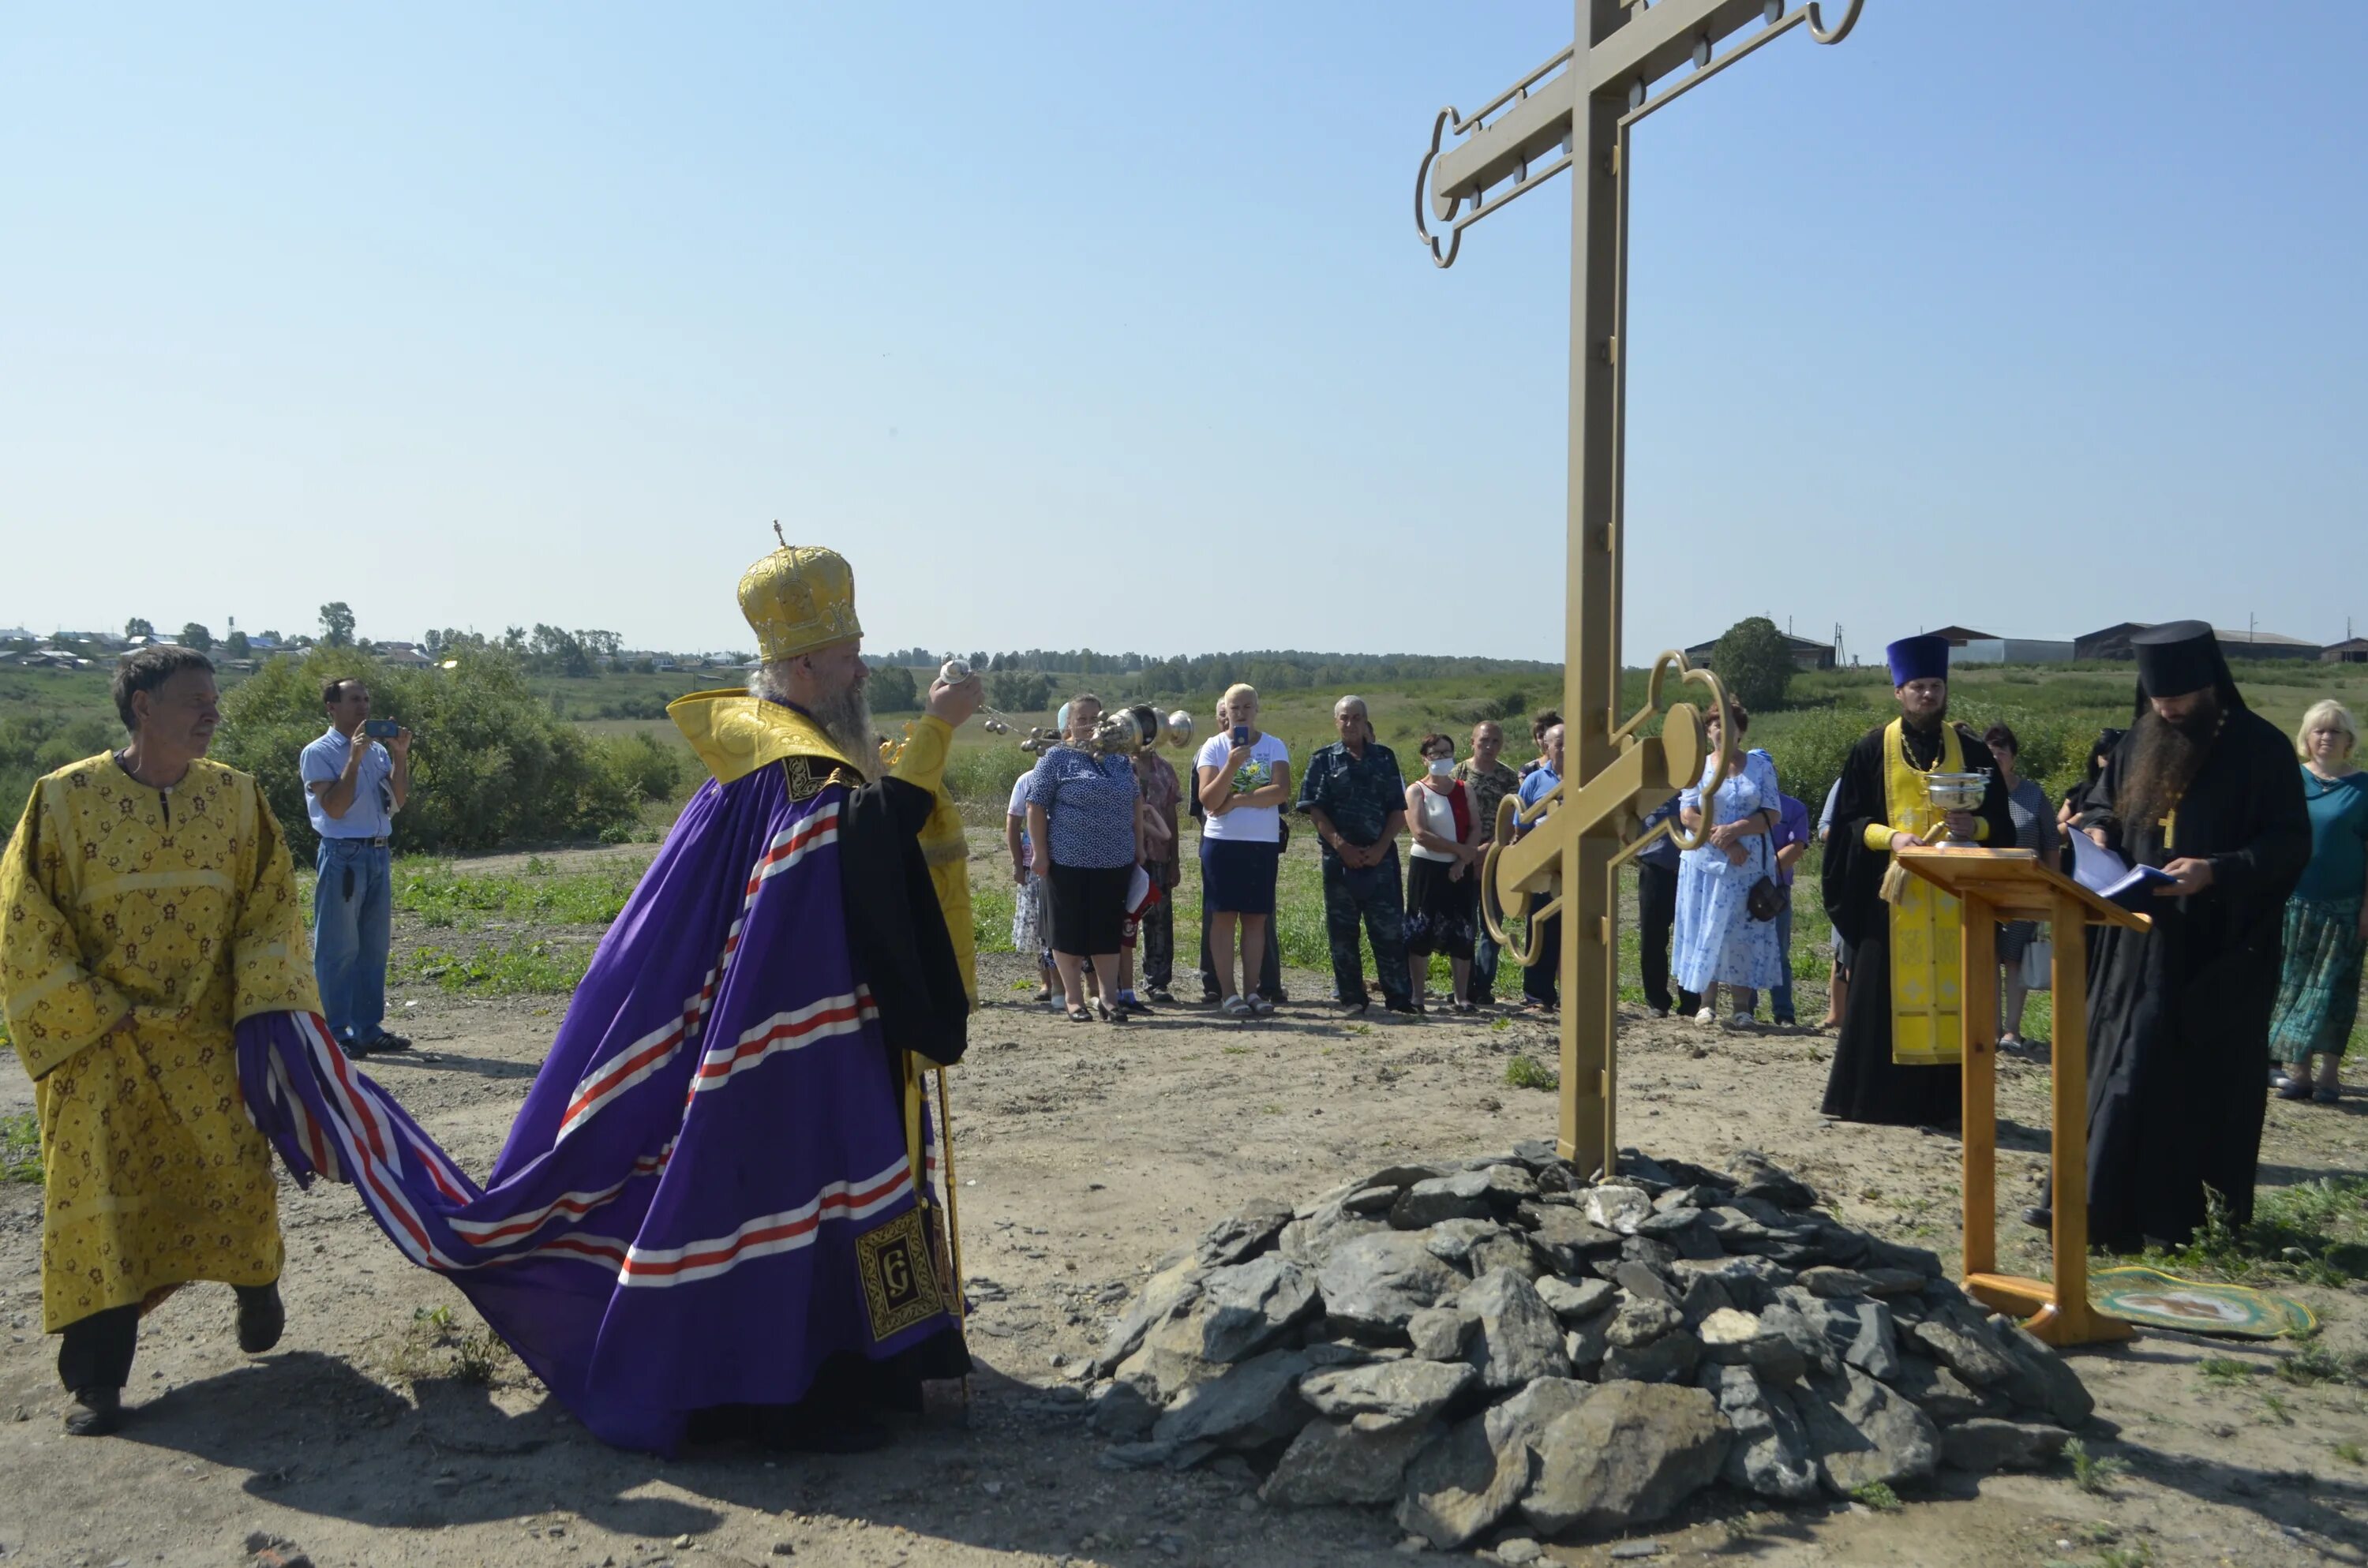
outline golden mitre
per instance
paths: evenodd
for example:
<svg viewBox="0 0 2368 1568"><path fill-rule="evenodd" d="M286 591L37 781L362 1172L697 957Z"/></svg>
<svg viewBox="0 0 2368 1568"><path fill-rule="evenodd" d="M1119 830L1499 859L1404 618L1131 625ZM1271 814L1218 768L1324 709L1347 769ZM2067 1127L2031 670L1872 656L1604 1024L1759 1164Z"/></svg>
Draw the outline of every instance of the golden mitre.
<svg viewBox="0 0 2368 1568"><path fill-rule="evenodd" d="M860 637L861 630L855 608L851 568L842 556L823 546L784 545L752 565L741 578L737 594L745 616L757 636L760 658L767 664L791 659L832 643Z"/></svg>

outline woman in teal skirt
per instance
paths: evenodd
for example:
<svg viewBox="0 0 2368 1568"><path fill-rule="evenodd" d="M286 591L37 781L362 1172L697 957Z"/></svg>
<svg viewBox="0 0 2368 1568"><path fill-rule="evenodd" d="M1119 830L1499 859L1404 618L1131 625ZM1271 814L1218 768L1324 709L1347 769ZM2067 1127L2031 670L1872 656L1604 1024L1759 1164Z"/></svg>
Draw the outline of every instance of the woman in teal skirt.
<svg viewBox="0 0 2368 1568"><path fill-rule="evenodd" d="M2339 1097L2339 1068L2356 1017L2368 929L2368 775L2349 766L2357 740L2356 723L2341 704L2330 699L2316 703L2305 714L2296 736L2303 787L2314 831L2313 858L2287 906L2281 987L2271 1025L2271 1053L2288 1065L2276 1091L2283 1099L2334 1104Z"/></svg>

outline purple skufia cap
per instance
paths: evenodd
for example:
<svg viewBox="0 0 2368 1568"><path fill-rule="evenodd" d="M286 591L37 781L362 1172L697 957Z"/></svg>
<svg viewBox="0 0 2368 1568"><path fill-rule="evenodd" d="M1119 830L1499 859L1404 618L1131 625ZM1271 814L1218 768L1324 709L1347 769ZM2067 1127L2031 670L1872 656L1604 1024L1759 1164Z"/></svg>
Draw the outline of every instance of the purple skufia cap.
<svg viewBox="0 0 2368 1568"><path fill-rule="evenodd" d="M1886 659L1896 687L1916 680L1931 678L1947 679L1949 673L1950 645L1946 639L1937 635L1925 634L1902 639L1892 642L1886 647Z"/></svg>

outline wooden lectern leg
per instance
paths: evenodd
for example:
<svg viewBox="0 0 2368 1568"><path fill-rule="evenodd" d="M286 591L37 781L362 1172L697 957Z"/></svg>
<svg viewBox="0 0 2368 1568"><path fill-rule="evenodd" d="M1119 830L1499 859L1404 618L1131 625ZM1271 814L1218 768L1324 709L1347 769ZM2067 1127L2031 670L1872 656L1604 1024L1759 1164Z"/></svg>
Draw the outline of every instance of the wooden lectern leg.
<svg viewBox="0 0 2368 1568"><path fill-rule="evenodd" d="M1996 1118L1995 1114L1996 1026L1998 1010L1994 909L1982 898L1967 897L1961 912L1961 976L1963 1221L1964 1273L1988 1274L1996 1270Z"/></svg>
<svg viewBox="0 0 2368 1568"><path fill-rule="evenodd" d="M2077 900L2058 894L2052 922L2054 1026L2052 1097L2053 1234L2055 1305L2026 1326L2047 1343L2062 1346L2131 1338L2135 1332L2126 1322L2095 1311L2089 1303L2088 1283L2087 1144L2088 1066L2085 915Z"/></svg>

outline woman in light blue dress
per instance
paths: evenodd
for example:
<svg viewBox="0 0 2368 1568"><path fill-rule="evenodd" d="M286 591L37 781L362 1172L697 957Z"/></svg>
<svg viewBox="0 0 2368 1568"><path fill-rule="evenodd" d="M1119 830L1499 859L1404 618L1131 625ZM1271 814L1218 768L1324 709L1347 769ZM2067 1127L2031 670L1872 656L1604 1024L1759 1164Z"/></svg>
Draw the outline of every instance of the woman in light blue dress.
<svg viewBox="0 0 2368 1568"><path fill-rule="evenodd" d="M1698 1020L1706 1023L1717 1019L1715 986L1729 987L1733 1026L1749 1026L1759 992L1782 983L1782 953L1776 922L1753 920L1747 909L1750 887L1774 870L1770 834L1781 812L1781 791L1772 760L1765 751L1738 749L1749 718L1741 705L1730 701L1738 745L1733 770L1722 783L1712 779L1714 754L1698 786L1680 795L1680 820L1691 834L1703 822L1707 796L1712 841L1681 858L1671 971L1678 985L1703 999ZM1717 745L1719 717L1714 710L1704 722L1711 746Z"/></svg>

